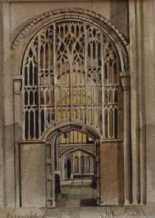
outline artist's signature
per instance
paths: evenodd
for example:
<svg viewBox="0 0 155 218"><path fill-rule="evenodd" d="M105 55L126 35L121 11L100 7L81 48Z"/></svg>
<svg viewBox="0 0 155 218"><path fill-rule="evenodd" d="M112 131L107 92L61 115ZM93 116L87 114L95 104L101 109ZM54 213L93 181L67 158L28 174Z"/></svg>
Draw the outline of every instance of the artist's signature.
<svg viewBox="0 0 155 218"><path fill-rule="evenodd" d="M31 215L19 215L15 214L17 215L13 214L15 215L9 214L8 213L7 218L47 218L47 216L45 215L29 214ZM103 215L98 217L99 218L107 218L107 217L105 214L105 216ZM109 217L108 218L112 218L113 217Z"/></svg>
<svg viewBox="0 0 155 218"><path fill-rule="evenodd" d="M13 214L8 213L7 216L7 218L46 218L46 216L44 215L38 215L34 213L34 214L25 215L21 215Z"/></svg>

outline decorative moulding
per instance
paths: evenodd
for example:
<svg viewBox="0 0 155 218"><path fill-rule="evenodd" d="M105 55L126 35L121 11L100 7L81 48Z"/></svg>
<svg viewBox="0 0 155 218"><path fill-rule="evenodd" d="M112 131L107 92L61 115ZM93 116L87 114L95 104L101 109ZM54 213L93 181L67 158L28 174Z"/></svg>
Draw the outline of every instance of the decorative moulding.
<svg viewBox="0 0 155 218"><path fill-rule="evenodd" d="M77 17L86 18L88 21L90 17L92 20L101 22L102 27L103 26L105 25L107 29L108 28L110 32L117 34L123 44L124 44L125 48L128 44L127 40L125 38L114 25L112 25L110 21L109 21L104 17L100 14L96 13L96 12L84 9L78 8L74 8L70 9L58 9L53 11L53 10L48 11L29 19L24 23L17 29L16 30L12 37L12 44L11 42L12 48L14 48L25 38L32 33L36 31L36 29L38 29L50 22L55 21L58 19L65 18Z"/></svg>

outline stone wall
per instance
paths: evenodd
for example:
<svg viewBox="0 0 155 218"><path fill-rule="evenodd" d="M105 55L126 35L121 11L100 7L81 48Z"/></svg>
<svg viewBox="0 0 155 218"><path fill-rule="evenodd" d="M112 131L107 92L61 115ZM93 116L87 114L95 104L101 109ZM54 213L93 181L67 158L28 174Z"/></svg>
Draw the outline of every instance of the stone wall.
<svg viewBox="0 0 155 218"><path fill-rule="evenodd" d="M21 171L20 180L20 192L21 200L20 205L26 207L45 207L46 205L46 179L45 158L45 145L43 144L36 144L32 143L34 144L21 144L20 147L20 167Z"/></svg>
<svg viewBox="0 0 155 218"><path fill-rule="evenodd" d="M128 14L128 8L129 10L128 3L129 5L128 0L119 0L119 2L114 0L110 0L112 1L111 4L111 18L110 18L112 23L113 23L126 38L129 39L129 34L128 17L129 19Z"/></svg>
<svg viewBox="0 0 155 218"><path fill-rule="evenodd" d="M107 142L100 145L100 182L101 188L100 186L101 198L101 203L104 205L114 205L123 204L124 199L123 198L124 193L123 186L123 154L122 145L121 143L111 142L112 143Z"/></svg>

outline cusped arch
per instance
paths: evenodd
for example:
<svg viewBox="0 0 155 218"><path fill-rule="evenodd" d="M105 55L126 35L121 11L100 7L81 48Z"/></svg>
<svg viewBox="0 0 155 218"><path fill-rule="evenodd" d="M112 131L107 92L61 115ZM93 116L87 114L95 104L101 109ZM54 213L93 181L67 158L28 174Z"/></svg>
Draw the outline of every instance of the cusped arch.
<svg viewBox="0 0 155 218"><path fill-rule="evenodd" d="M113 42L116 48L120 58L121 65L121 69L122 73L128 73L128 50L127 48L128 42L115 26L111 24L112 23L103 16L93 11L83 9L79 8L74 8L70 9L61 9L48 11L34 17L30 19L23 24L15 30L15 31L14 35L13 33L12 48L14 48L19 45L22 41L26 40L25 47L25 51L27 47L31 40L40 30L54 22L70 19L77 19L97 25Z"/></svg>

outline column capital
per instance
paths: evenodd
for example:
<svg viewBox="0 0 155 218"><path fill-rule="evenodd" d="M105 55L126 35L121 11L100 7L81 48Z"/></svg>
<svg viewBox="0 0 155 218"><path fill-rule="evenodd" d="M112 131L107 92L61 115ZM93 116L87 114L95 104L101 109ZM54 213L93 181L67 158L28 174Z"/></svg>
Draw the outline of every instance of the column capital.
<svg viewBox="0 0 155 218"><path fill-rule="evenodd" d="M130 86L130 78L129 74L122 73L120 74L121 82L122 86L124 91L128 91Z"/></svg>
<svg viewBox="0 0 155 218"><path fill-rule="evenodd" d="M21 93L22 85L22 77L21 76L17 76L13 78L13 84L14 94L20 94Z"/></svg>

